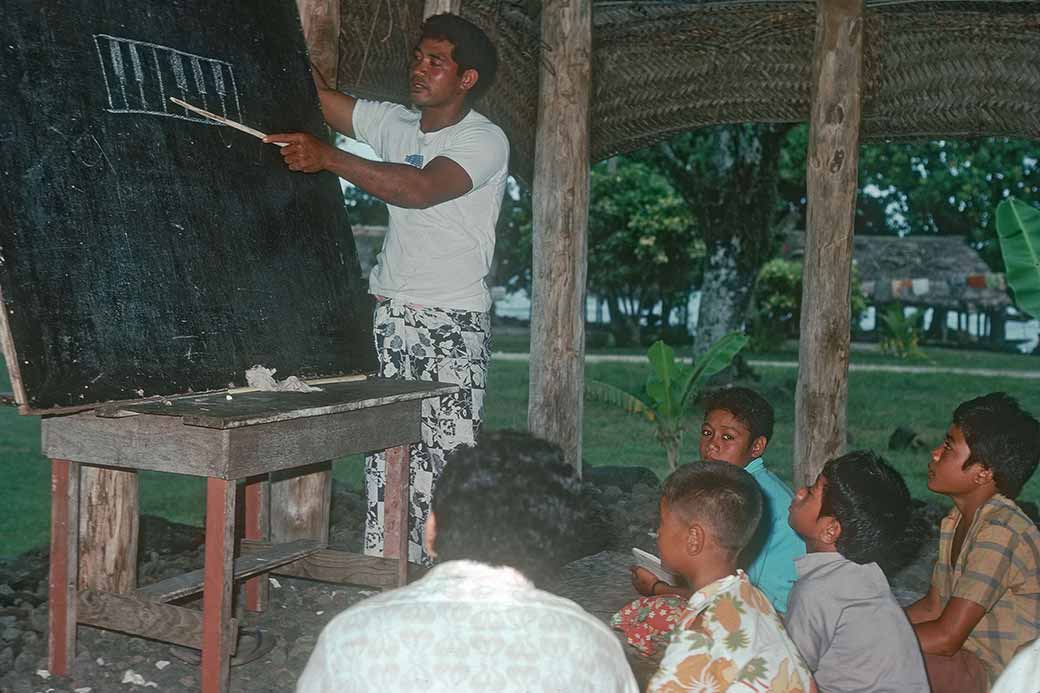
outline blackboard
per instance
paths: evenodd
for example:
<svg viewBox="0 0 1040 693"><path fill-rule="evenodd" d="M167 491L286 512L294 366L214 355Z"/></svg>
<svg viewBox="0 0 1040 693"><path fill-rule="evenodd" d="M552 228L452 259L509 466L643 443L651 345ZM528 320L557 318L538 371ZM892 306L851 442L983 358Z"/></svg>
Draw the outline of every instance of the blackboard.
<svg viewBox="0 0 1040 693"><path fill-rule="evenodd" d="M370 308L337 178L327 173L309 175L287 171L276 146L186 112L168 101L173 96L265 132L304 130L320 136L324 132L294 0L133 0L42 2L35 0L0 0L0 309L0 332L16 396L24 413L63 410L102 402L217 389L244 382L244 370L257 363L278 370L277 376L330 376L374 370Z"/></svg>

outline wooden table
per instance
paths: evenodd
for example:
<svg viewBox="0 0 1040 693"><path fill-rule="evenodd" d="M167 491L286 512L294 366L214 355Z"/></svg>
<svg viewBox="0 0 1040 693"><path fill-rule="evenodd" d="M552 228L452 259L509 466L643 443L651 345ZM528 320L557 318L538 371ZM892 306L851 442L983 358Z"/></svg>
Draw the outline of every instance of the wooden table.
<svg viewBox="0 0 1040 693"><path fill-rule="evenodd" d="M115 630L202 650L202 692L225 692L229 683L229 661L236 643L237 622L232 617L233 585L246 579L246 608L261 611L266 603L267 573L286 574L334 582L390 587L407 580L408 445L420 439L421 400L454 392L455 385L380 379L325 385L320 393L255 392L228 396L224 393L180 397L134 404L112 404L93 411L42 420L43 453L52 461L52 519L50 565L50 668L56 674L67 675L74 659L77 623ZM315 537L273 544L269 538L270 476L350 454L387 449L387 483L384 501L385 559L327 549L327 500L324 532ZM132 475L136 490L136 470L151 470L207 477L204 568L138 589L135 582L137 511L135 490L132 503L101 502L93 494L81 509L81 472L95 474ZM106 557L128 555L121 567L96 566L100 559L81 557L80 525L89 510L93 515L88 527L129 523L131 530L117 532L90 551L104 551ZM236 489L243 479L246 550L235 560ZM203 611L170 603L203 592ZM98 585L123 585L104 590Z"/></svg>

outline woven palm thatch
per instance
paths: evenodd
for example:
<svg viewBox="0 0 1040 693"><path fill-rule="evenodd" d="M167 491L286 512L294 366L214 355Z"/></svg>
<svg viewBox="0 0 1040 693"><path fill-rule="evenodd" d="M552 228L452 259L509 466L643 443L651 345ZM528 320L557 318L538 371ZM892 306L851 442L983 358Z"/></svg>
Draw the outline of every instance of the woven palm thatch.
<svg viewBox="0 0 1040 693"><path fill-rule="evenodd" d="M988 311L1005 308L1011 304L1001 275L993 275L980 255L960 236L916 236L904 237L856 234L854 238L853 259L856 266L861 289L869 302L878 305L894 301L907 305L973 311L977 310ZM796 231L785 234L782 255L787 259L800 261L804 257L805 233Z"/></svg>
<svg viewBox="0 0 1040 693"><path fill-rule="evenodd" d="M686 2L617 2L600 0L593 7L593 90L590 120L593 161L650 145L679 132L713 124L741 122L799 122L807 120L817 3L798 0L741 0ZM862 124L864 137L897 138L997 135L1040 138L1040 2L866 0ZM513 147L512 172L529 181L533 163L539 65L542 58L537 1L463 0L461 14L483 27L497 43L501 64L499 79L479 109L505 128ZM338 87L361 96L405 102L405 67L422 19L423 1L353 0L343 2Z"/></svg>

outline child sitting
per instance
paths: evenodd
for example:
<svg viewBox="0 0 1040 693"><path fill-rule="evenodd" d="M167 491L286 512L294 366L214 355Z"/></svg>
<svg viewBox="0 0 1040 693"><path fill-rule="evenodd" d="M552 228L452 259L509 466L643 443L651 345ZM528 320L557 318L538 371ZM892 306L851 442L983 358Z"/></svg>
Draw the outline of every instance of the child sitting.
<svg viewBox="0 0 1040 693"><path fill-rule="evenodd" d="M928 489L951 498L955 507L941 523L938 556L927 595L906 609L925 656L925 664L933 691L986 691L1020 647L1040 636L1040 531L1013 501L1037 466L1040 455L1040 423L1006 393L994 393L962 403L953 413L953 421L941 445L933 451L928 469Z"/></svg>
<svg viewBox="0 0 1040 693"><path fill-rule="evenodd" d="M648 691L729 691L762 690L794 692L814 690L812 678L770 602L737 567L738 557L754 533L762 512L762 496L753 478L739 467L719 462L702 462L681 466L666 479L660 509L659 551L663 562L684 575L694 592L686 604L659 667L649 683Z"/></svg>
<svg viewBox="0 0 1040 693"><path fill-rule="evenodd" d="M763 518L755 536L744 554L742 562L750 561L747 572L751 580L768 598L778 612L785 612L789 592L796 578L794 561L805 553L804 544L787 523L787 509L794 495L783 481L767 469L762 458L773 432L774 422L774 409L761 395L747 388L736 387L717 390L705 398L705 414L700 437L700 454L702 459L724 462L745 469L756 481L764 496ZM633 567L633 586L642 595L677 595L683 598L689 598L690 591L662 582L646 569Z"/></svg>
<svg viewBox="0 0 1040 693"><path fill-rule="evenodd" d="M873 452L859 451L828 461L812 486L799 490L790 506L789 523L805 541L807 554L795 561L799 577L790 594L785 626L816 680L820 692L871 691L879 693L928 693L929 686L914 630L893 595L879 564L904 542L911 517L911 497L901 476Z"/></svg>

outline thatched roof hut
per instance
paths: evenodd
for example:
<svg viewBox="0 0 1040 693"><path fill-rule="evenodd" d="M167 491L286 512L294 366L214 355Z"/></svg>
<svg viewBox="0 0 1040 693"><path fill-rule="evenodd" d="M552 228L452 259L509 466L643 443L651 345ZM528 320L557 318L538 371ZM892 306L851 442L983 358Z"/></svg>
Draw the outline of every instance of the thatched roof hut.
<svg viewBox="0 0 1040 693"><path fill-rule="evenodd" d="M853 240L853 258L862 291L870 303L877 305L893 302L916 306L942 308L954 311L989 312L1005 308L1011 304L1002 275L992 273L980 255L960 236L915 236L905 237L870 235L856 235ZM801 260L804 255L805 232L793 231L785 236L781 254L786 259Z"/></svg>

